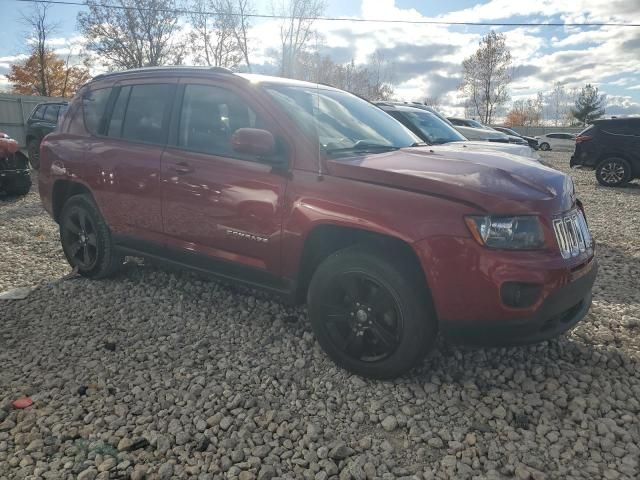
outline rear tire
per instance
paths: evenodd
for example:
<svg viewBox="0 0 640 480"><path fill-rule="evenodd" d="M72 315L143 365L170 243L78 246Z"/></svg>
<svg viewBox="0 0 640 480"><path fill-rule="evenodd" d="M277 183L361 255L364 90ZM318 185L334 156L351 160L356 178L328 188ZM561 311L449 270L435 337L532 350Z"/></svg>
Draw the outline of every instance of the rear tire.
<svg viewBox="0 0 640 480"><path fill-rule="evenodd" d="M83 276L94 279L106 278L112 275L122 266L123 256L115 249L110 232L95 203L88 195L81 194L70 197L65 203L60 216L60 234L63 250L70 265Z"/></svg>
<svg viewBox="0 0 640 480"><path fill-rule="evenodd" d="M546 142L544 142L539 146L540 150L547 151L551 150L550 144Z"/></svg>
<svg viewBox="0 0 640 480"><path fill-rule="evenodd" d="M396 377L406 372L418 363L434 345L437 333L437 323L424 281L419 271L409 262L391 257L383 252L372 250L360 244L334 253L324 260L315 271L308 290L308 308L311 324L319 343L332 360L344 369L365 377L383 379Z"/></svg>
<svg viewBox="0 0 640 480"><path fill-rule="evenodd" d="M9 195L22 196L28 194L31 188L32 184L30 176L22 175L6 180L4 189L5 193Z"/></svg>
<svg viewBox="0 0 640 480"><path fill-rule="evenodd" d="M29 159L29 162L34 170L39 170L40 166L39 149L39 144L36 139L31 139L28 143L27 147Z"/></svg>
<svg viewBox="0 0 640 480"><path fill-rule="evenodd" d="M615 187L623 185L629 182L632 176L631 167L628 161L622 158L616 157L611 157L600 162L596 168L595 174L598 182L602 185L608 187Z"/></svg>

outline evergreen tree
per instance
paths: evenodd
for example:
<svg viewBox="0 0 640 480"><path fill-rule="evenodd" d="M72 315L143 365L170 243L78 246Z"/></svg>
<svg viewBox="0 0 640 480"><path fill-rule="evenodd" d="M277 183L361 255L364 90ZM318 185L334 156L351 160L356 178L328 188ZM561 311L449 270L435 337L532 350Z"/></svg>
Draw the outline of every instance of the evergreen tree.
<svg viewBox="0 0 640 480"><path fill-rule="evenodd" d="M606 99L606 94L599 94L598 89L590 84L586 84L581 90L575 102L575 107L571 109L572 116L585 125L600 117L605 113Z"/></svg>

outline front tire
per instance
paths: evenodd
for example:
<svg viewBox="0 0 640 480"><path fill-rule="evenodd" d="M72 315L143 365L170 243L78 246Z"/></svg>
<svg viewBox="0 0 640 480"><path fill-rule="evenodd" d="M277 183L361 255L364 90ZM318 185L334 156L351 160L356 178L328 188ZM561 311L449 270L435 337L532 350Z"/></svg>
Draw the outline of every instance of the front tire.
<svg viewBox="0 0 640 480"><path fill-rule="evenodd" d="M29 158L29 162L34 170L39 170L40 166L39 148L39 144L36 139L32 139L28 142L27 149Z"/></svg>
<svg viewBox="0 0 640 480"><path fill-rule="evenodd" d="M89 278L96 279L105 278L115 273L122 264L122 257L116 249L112 241L110 232L97 207L90 196L81 194L70 197L64 205L60 218L60 237L64 253L70 265L82 275Z"/></svg>
<svg viewBox="0 0 640 480"><path fill-rule="evenodd" d="M616 187L628 183L631 179L632 174L630 164L624 159L617 157L610 157L599 163L595 172L597 181L603 186L612 187Z"/></svg>
<svg viewBox="0 0 640 480"><path fill-rule="evenodd" d="M547 151L551 150L550 144L546 142L544 142L539 146L540 150Z"/></svg>
<svg viewBox="0 0 640 480"><path fill-rule="evenodd" d="M416 365L434 345L437 333L437 324L422 275L406 259L397 259L358 244L332 254L319 265L312 278L308 293L308 308L311 324L319 343L334 362L343 368L361 376L382 379L397 377Z"/></svg>

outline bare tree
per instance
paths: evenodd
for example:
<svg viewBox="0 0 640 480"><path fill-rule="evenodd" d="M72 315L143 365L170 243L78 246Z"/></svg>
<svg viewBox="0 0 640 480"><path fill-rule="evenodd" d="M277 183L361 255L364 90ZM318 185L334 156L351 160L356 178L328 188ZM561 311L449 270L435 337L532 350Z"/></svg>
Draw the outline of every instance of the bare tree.
<svg viewBox="0 0 640 480"><path fill-rule="evenodd" d="M108 68L135 68L180 63L184 55L185 45L178 33L180 29L176 12L176 0L116 0L97 0L87 4L88 11L79 13L77 19L79 30L88 38L87 48L101 56ZM113 8L114 3L123 8Z"/></svg>
<svg viewBox="0 0 640 480"><path fill-rule="evenodd" d="M280 28L281 53L280 66L280 75L293 78L296 74L296 61L298 57L305 48L312 37L313 30L312 28L316 18L322 14L326 7L324 0L282 0L278 13L285 17L281 23Z"/></svg>
<svg viewBox="0 0 640 480"><path fill-rule="evenodd" d="M26 24L29 29L26 35L33 43L32 55L34 53L38 63L38 80L37 90L39 95L46 96L50 95L49 83L47 77L47 61L52 55L48 55L47 42L50 36L57 28L57 24L53 24L48 19L48 10L49 6L46 4L36 4L29 13L22 13L22 21Z"/></svg>
<svg viewBox="0 0 640 480"><path fill-rule="evenodd" d="M564 85L560 82L555 82L552 90L549 96L549 101L551 109L551 113L553 116L555 126L565 122L568 114L568 94L565 89Z"/></svg>
<svg viewBox="0 0 640 480"><path fill-rule="evenodd" d="M239 48L244 58L248 71L251 72L251 65L249 57L248 40L248 33L250 26L249 15L253 13L253 6L250 0L237 0L234 4L231 0L227 0L228 3L233 5L232 10L235 16L234 33Z"/></svg>
<svg viewBox="0 0 640 480"><path fill-rule="evenodd" d="M372 101L388 100L393 97L394 91L391 81L391 68L382 55L377 52L370 56L368 64L357 64L353 61L343 64L337 64L328 56L313 52L302 51L297 57L296 69L300 73L295 78L330 85L350 92Z"/></svg>
<svg viewBox="0 0 640 480"><path fill-rule="evenodd" d="M235 68L242 59L242 53L237 44L234 28L235 18L228 8L231 4L226 0L194 0L191 6L190 18L193 29L190 35L191 41L191 50L195 57L196 63L203 63L210 66L218 66L228 68Z"/></svg>
<svg viewBox="0 0 640 480"><path fill-rule="evenodd" d="M432 108L438 111L442 103L441 100L442 99L438 96L429 96L424 98L423 103L423 104Z"/></svg>
<svg viewBox="0 0 640 480"><path fill-rule="evenodd" d="M507 88L512 79L511 57L504 35L492 31L480 41L478 50L463 62L463 81L460 88L467 99L470 106L483 124L490 124L498 107L506 103L509 97Z"/></svg>

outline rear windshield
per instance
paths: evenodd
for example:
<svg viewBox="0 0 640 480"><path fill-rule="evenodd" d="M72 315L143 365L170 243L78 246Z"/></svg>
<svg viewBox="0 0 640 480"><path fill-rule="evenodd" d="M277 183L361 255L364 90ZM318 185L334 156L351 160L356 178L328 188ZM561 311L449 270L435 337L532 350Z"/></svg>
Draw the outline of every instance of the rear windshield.
<svg viewBox="0 0 640 480"><path fill-rule="evenodd" d="M595 129L595 125L589 125L589 126L579 133L578 135L585 135L589 133L590 131L592 134Z"/></svg>

